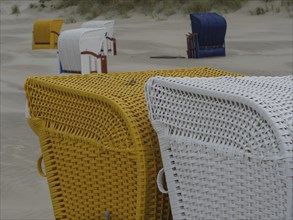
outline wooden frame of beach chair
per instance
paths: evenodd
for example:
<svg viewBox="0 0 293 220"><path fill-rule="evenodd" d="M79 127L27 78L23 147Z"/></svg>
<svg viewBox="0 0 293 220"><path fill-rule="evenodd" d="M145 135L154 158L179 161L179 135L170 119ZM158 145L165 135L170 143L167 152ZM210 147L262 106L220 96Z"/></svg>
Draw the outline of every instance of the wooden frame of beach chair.
<svg viewBox="0 0 293 220"><path fill-rule="evenodd" d="M186 35L187 43L187 52L188 58L195 58L197 55L198 51L197 47L198 49L198 34L196 33L189 33Z"/></svg>
<svg viewBox="0 0 293 220"><path fill-rule="evenodd" d="M102 50L105 55L117 55L116 43L116 39L113 36L113 32L114 20L93 20L95 21L90 21L86 22L81 25L81 28L106 28L105 41L103 44L103 46Z"/></svg>
<svg viewBox="0 0 293 220"><path fill-rule="evenodd" d="M50 19L46 20L36 20L34 23L32 35L32 48L33 50L38 49L57 49L57 44L60 33L63 23L63 19Z"/></svg>
<svg viewBox="0 0 293 220"><path fill-rule="evenodd" d="M106 30L105 28L81 28L69 30L62 32L59 38L58 43L58 57L60 61L60 73L75 73L88 74L93 72L102 73L107 73L107 57L101 53L101 49L103 44Z"/></svg>

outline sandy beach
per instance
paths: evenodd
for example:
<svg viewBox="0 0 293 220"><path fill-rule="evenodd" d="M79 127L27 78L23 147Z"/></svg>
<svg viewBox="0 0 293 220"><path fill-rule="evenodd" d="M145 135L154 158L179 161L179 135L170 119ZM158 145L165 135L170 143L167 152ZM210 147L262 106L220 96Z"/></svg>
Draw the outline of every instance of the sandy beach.
<svg viewBox="0 0 293 220"><path fill-rule="evenodd" d="M44 18L62 18L62 11L50 12L34 10L28 7L29 3L38 1L9 1L1 0L1 115L1 220L19 219L44 220L54 219L52 206L46 179L40 176L37 171L36 162L41 152L37 137L25 122L24 108L26 100L23 86L27 77L42 75L59 75L59 68L56 54L57 50L31 50L32 29L34 20ZM255 75L280 76L292 74L293 63L292 46L292 18L283 10L279 13L269 13L259 16L253 16L249 14L249 8L255 8L256 3L252 1L236 12L224 14L228 25L226 37L226 57L195 59L180 58L176 59L151 59L150 56L182 56L187 57L186 50L186 34L191 31L189 15L173 15L166 20L156 20L140 14L135 14L129 18L121 19L115 19L114 34L117 40L117 56L108 57L108 71L135 71L151 69L168 69L207 66L228 71L242 73L250 76ZM79 28L82 22L64 24L62 30ZM11 8L15 3L20 7L21 14L17 16L10 14Z"/></svg>

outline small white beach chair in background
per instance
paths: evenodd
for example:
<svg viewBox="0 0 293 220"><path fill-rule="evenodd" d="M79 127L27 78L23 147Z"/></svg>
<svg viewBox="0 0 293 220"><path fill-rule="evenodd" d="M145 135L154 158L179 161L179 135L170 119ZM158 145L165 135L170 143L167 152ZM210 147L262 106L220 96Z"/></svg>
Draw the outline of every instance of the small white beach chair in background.
<svg viewBox="0 0 293 220"><path fill-rule="evenodd" d="M107 58L105 55L101 54L101 50L103 43L106 30L105 28L78 28L80 29L75 29L63 31L60 35L58 41L58 55L60 62L60 73L77 73L86 74L94 72L101 73L107 73Z"/></svg>
<svg viewBox="0 0 293 220"><path fill-rule="evenodd" d="M103 46L102 50L105 55L116 55L117 53L116 44L116 40L113 36L114 28L114 20L92 20L94 21L89 21L82 24L81 27L82 28L106 28L105 41L103 44Z"/></svg>
<svg viewBox="0 0 293 220"><path fill-rule="evenodd" d="M160 190L169 194L173 218L177 220L202 219L264 220L272 219L285 220L293 220L292 202L293 168L293 76L284 77L230 77L208 78L171 78L155 77L150 79L145 86L145 90L151 122L158 135L164 170L159 171L157 183ZM164 189L162 182L163 171L165 174L168 189Z"/></svg>

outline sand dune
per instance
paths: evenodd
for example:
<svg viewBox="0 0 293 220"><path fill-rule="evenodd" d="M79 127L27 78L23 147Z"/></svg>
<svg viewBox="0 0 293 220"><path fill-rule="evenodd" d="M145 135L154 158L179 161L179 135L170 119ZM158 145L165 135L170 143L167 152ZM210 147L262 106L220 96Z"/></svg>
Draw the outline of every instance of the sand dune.
<svg viewBox="0 0 293 220"><path fill-rule="evenodd" d="M26 78L30 76L43 75L58 75L58 62L56 58L56 50L41 50L35 51L31 50L31 33L34 19L61 17L61 12L48 13L35 11L27 8L30 1L1 1L1 120L1 219L54 219L46 180L38 175L36 167L36 162L40 153L38 140L26 123L24 116L25 95L23 87ZM118 56L108 58L108 70L113 71L131 71L151 69L159 69L182 68L202 66L208 66L229 71L238 72L250 75L287 75L292 74L292 20L286 13L270 14L259 16L251 16L248 12L250 7L255 7L252 2L245 7L234 13L223 15L227 18L228 27L226 39L227 57L200 59L152 59L148 57L161 55L176 56L186 56L186 43L185 34L190 32L190 22L188 16L178 15L171 16L168 20L159 21L137 14L130 18L115 20L115 35L117 39L118 51ZM19 4L21 11L21 16L10 15L10 7L14 4ZM81 22L72 24L64 24L63 30L81 27Z"/></svg>

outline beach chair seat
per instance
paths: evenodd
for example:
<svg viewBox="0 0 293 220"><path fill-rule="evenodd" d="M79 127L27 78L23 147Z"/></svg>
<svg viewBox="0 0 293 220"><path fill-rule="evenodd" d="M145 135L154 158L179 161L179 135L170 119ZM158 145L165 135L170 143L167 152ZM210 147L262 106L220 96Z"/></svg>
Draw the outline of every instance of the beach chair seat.
<svg viewBox="0 0 293 220"><path fill-rule="evenodd" d="M89 21L82 24L81 27L82 28L106 28L105 39L104 43L103 41L103 45L102 52L106 55L117 55L116 42L116 38L113 37L114 27L114 20L92 20L94 21Z"/></svg>
<svg viewBox="0 0 293 220"><path fill-rule="evenodd" d="M106 30L105 28L80 28L78 29L74 29L63 31L60 36L58 40L58 55L60 62L60 73L75 73L88 74L93 72L100 73L107 73L107 57L101 54L101 50L103 43Z"/></svg>
<svg viewBox="0 0 293 220"><path fill-rule="evenodd" d="M37 20L34 22L32 38L32 49L57 49L57 44L59 35L63 24L63 20L61 19L50 19L48 20Z"/></svg>
<svg viewBox="0 0 293 220"><path fill-rule="evenodd" d="M173 217L177 220L202 219L264 220L271 219L287 220L293 219L292 200L293 166L293 99L292 76L276 77L227 77L213 78L188 78L154 77L147 82L145 90L150 120L158 135L164 168L158 174L158 185L160 190L169 195ZM165 173L167 188L162 185L163 172Z"/></svg>
<svg viewBox="0 0 293 220"><path fill-rule="evenodd" d="M225 37L226 33L227 25L225 18L221 16L216 13L194 13L190 15L192 29L192 33L187 35L187 49L188 57L191 58L214 57L215 56L225 56Z"/></svg>
<svg viewBox="0 0 293 220"><path fill-rule="evenodd" d="M56 219L85 219L89 220L104 219L104 215L110 213L110 219L145 220L171 219L168 196L160 193L156 185L156 173L163 167L157 138L148 118L148 114L144 94L144 86L149 78L157 75L178 77L187 76L192 77L196 76L201 77L222 76L226 75L237 76L239 75L210 68L199 68L167 70L153 70L142 72L122 72L116 73L76 75L31 77L26 80L25 89L28 102L28 122L39 138L45 170L43 173L41 166L41 159L38 165L41 175L46 174Z"/></svg>

